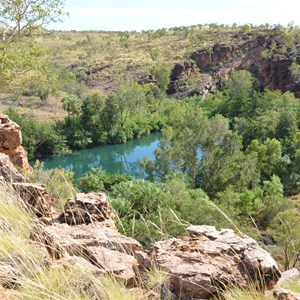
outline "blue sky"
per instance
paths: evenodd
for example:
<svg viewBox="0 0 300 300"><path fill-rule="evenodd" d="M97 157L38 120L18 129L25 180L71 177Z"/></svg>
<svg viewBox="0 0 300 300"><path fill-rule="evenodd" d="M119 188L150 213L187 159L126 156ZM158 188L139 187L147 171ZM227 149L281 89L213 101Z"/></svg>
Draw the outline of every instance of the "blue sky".
<svg viewBox="0 0 300 300"><path fill-rule="evenodd" d="M156 29L164 27L184 26L188 25L209 23L230 24L234 23L243 24L247 23L258 24L281 24L286 26L289 22L293 21L295 25L300 26L300 0L195 0L110 0L66 0L66 9L71 15L65 18L64 22L53 25L50 28L65 30L138 30Z"/></svg>

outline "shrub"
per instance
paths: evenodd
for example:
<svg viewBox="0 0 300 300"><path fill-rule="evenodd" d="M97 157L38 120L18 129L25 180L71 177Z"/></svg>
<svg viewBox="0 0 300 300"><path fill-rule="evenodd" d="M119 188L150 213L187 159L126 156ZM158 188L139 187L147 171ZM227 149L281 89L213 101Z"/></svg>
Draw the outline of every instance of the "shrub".
<svg viewBox="0 0 300 300"><path fill-rule="evenodd" d="M122 182L124 182L132 180L132 177L126 174L109 174L105 172L100 168L93 168L82 177L79 179L78 186L80 190L86 193L93 191L95 192L106 191L111 191L114 185L119 184Z"/></svg>

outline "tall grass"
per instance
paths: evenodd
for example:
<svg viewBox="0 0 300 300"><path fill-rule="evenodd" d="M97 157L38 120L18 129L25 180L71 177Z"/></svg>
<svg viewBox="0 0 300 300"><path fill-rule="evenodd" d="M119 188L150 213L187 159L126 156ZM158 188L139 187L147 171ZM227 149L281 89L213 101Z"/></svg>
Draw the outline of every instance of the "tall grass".
<svg viewBox="0 0 300 300"><path fill-rule="evenodd" d="M45 270L43 269L31 278L27 278L22 282L22 286L18 293L19 299L30 300L36 299L41 300L59 300L63 299L76 300L88 300L92 299L107 300L142 300L141 295L130 292L121 282L116 281L109 276L96 276L89 272L79 265L71 266L67 268L61 265L55 265Z"/></svg>
<svg viewBox="0 0 300 300"><path fill-rule="evenodd" d="M273 296L269 294L265 294L256 290L253 288L249 290L233 288L224 292L222 296L224 300L270 300L275 298Z"/></svg>
<svg viewBox="0 0 300 300"><path fill-rule="evenodd" d="M48 193L53 196L55 200L54 207L58 209L62 210L67 200L75 197L77 191L73 184L73 177L74 173L71 171L67 171L62 168L57 168L46 170L44 170L44 164L37 160L33 167L33 174L25 174L29 179L29 181L34 182L41 184L45 186Z"/></svg>
<svg viewBox="0 0 300 300"><path fill-rule="evenodd" d="M78 299L131 300L145 299L138 292L134 293L129 290L121 283L108 276L97 276L86 270L80 263L66 264L54 263L47 255L42 245L37 242L30 241L30 234L34 225L37 221L33 215L28 211L20 198L11 187L1 181L0 186L0 266L11 266L15 271L16 278L11 290L0 288L0 299L20 299L31 300L35 299L44 300ZM0 281L0 283L7 286L6 282Z"/></svg>
<svg viewBox="0 0 300 300"><path fill-rule="evenodd" d="M24 206L22 201L15 191L5 183L1 182L0 185L0 256L2 261L13 261L19 259L26 258L27 262L40 262L41 260L40 254L38 248L29 239L30 233L35 221L33 217Z"/></svg>

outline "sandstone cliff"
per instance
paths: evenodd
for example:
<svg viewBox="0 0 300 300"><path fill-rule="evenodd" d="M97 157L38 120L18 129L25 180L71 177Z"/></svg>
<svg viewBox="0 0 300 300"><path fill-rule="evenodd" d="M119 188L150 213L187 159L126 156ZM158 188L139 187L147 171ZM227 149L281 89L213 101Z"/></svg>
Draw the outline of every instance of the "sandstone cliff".
<svg viewBox="0 0 300 300"><path fill-rule="evenodd" d="M10 120L7 115L0 114L0 152L6 154L9 158L12 163L17 167L25 170L31 172L31 168L28 161L27 153L23 147L21 146L22 142L22 137L20 127L15 123Z"/></svg>
<svg viewBox="0 0 300 300"><path fill-rule="evenodd" d="M230 74L234 71L241 70L247 70L257 77L262 91L266 89L275 90L280 90L283 92L290 91L300 98L300 73L291 67L294 62L300 65L300 43L296 44L296 48L292 49L286 43L283 35L277 35L273 32L267 32L257 36L255 35L245 36L245 42L239 45L229 45L225 43L216 43L210 50L202 49L190 54L190 58L194 60L203 74L209 73L215 75L217 86L223 80L227 79Z"/></svg>
<svg viewBox="0 0 300 300"><path fill-rule="evenodd" d="M267 89L274 90L289 91L294 93L296 97L300 97L300 71L292 68L300 64L300 42L292 46L287 43L283 34L278 34L274 31L267 31L258 33L250 33L234 37L237 41L243 40L234 44L220 42L216 43L209 49L203 48L185 55L194 62L176 63L170 75L170 84L167 92L171 97L183 98L197 94L205 95L210 92L215 92L217 88L220 88L229 77L232 72L240 70L245 70L250 72L258 79L260 90L263 91ZM196 68L201 72L200 80L192 85L188 82L195 77L195 72Z"/></svg>

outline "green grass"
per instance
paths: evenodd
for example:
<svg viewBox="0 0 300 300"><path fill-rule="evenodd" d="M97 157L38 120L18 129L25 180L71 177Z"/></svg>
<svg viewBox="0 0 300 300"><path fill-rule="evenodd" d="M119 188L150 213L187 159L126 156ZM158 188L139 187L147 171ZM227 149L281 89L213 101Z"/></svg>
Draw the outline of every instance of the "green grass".
<svg viewBox="0 0 300 300"><path fill-rule="evenodd" d="M39 243L30 241L30 234L36 221L32 214L27 211L18 195L6 184L0 183L0 260L1 264L13 266L18 273L16 289L8 291L2 288L0 290L0 299L6 299L31 300L35 299L44 300L62 300L60 299L79 300L97 299L106 300L132 300L145 299L137 292L132 292L121 283L108 276L96 276L77 263L67 265L54 262L47 255ZM45 262L50 262L50 266Z"/></svg>
<svg viewBox="0 0 300 300"><path fill-rule="evenodd" d="M232 288L234 289L230 289L223 294L224 300L270 300L275 298L271 295L267 295L254 289L246 290L242 289L238 289Z"/></svg>
<svg viewBox="0 0 300 300"><path fill-rule="evenodd" d="M62 168L57 168L46 170L43 169L43 165L40 161L36 161L35 165L33 167L33 173L31 174L27 173L26 175L31 182L42 184L46 187L47 192L55 198L54 207L60 210L62 210L67 200L75 197L77 191L73 184L73 175L74 175L72 171L67 171Z"/></svg>
<svg viewBox="0 0 300 300"><path fill-rule="evenodd" d="M28 253L30 253L30 261L33 263L37 263L40 259L39 251L34 244L29 241L30 234L34 221L30 213L26 210L21 201L22 201L9 186L4 183L0 183L0 256L7 260L15 257L28 258Z"/></svg>
<svg viewBox="0 0 300 300"><path fill-rule="evenodd" d="M288 280L288 281L283 283L280 287L281 288L293 291L293 292L300 293L300 277L297 278Z"/></svg>

